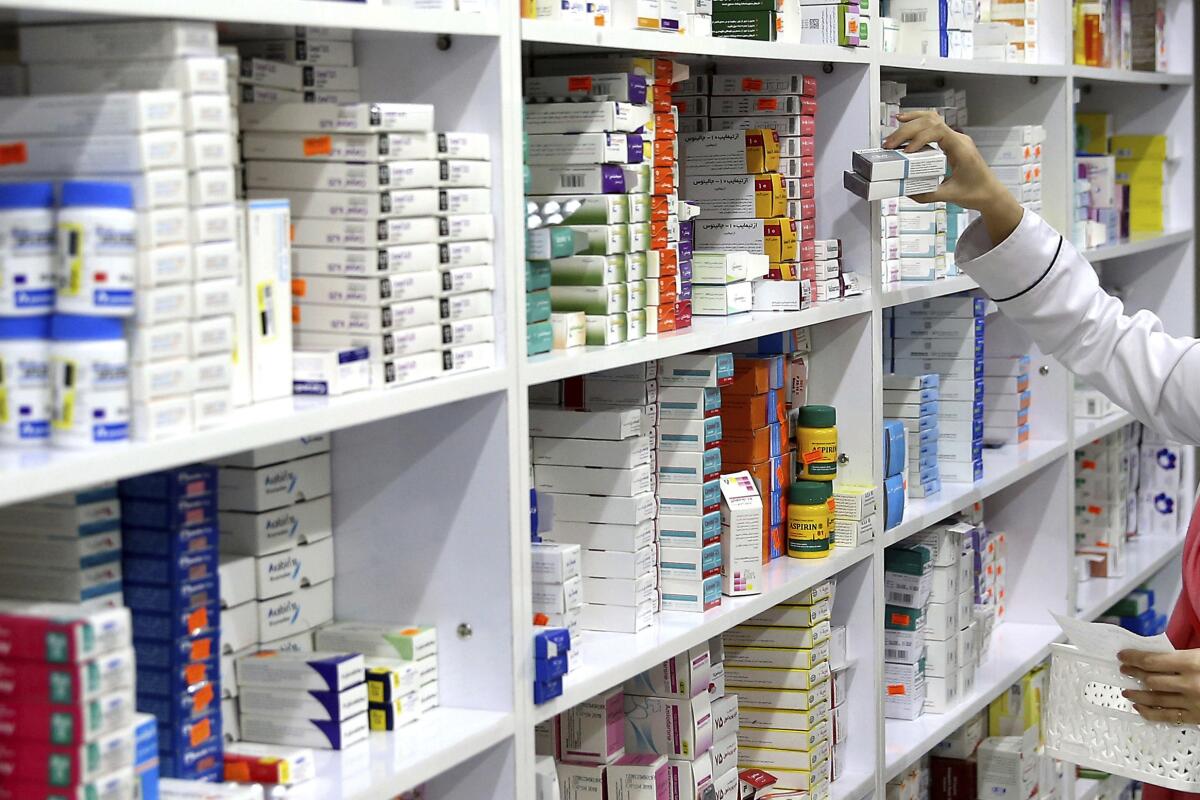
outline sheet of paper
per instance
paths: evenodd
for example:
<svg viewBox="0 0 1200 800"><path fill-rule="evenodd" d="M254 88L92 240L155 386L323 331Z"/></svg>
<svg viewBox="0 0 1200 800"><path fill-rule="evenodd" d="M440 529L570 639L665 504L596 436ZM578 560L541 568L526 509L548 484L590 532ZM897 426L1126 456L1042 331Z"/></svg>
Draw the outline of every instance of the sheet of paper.
<svg viewBox="0 0 1200 800"><path fill-rule="evenodd" d="M1054 618L1066 635L1068 642L1090 656L1116 661L1118 652L1128 649L1155 652L1173 652L1175 649L1165 634L1149 637L1141 636L1113 624L1089 622L1059 615L1053 614Z"/></svg>

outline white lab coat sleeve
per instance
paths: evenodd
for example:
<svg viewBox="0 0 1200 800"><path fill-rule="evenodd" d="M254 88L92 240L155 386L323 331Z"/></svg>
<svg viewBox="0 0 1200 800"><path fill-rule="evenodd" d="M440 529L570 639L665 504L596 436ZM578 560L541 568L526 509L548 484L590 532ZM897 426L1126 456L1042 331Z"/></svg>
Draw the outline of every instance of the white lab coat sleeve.
<svg viewBox="0 0 1200 800"><path fill-rule="evenodd" d="M1166 335L1158 318L1145 310L1126 316L1121 302L1101 289L1095 270L1070 243L1036 214L1027 210L1015 231L994 247L981 220L974 221L960 237L956 250L956 263L996 302L1003 313L1026 330L1041 349L1152 428L1181 443L1200 444L1200 350L1197 339Z"/></svg>

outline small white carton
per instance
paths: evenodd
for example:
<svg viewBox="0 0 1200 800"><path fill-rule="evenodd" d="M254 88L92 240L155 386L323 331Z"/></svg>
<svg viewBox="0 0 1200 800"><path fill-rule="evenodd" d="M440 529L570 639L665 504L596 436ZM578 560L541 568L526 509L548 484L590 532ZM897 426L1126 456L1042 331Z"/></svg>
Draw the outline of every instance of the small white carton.
<svg viewBox="0 0 1200 800"><path fill-rule="evenodd" d="M761 592L762 566L762 502L756 485L749 472L742 471L728 475L723 475L720 480L722 529L721 536L722 561L721 568L723 593L730 596L756 594Z"/></svg>

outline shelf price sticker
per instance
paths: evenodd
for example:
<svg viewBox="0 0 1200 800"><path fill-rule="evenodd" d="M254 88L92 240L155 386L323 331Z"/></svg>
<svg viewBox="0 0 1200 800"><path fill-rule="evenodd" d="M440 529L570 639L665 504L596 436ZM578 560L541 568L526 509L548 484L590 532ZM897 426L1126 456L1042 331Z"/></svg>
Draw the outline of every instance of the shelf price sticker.
<svg viewBox="0 0 1200 800"><path fill-rule="evenodd" d="M333 146L332 137L328 135L304 138L302 143L303 153L306 158L331 155L333 152Z"/></svg>

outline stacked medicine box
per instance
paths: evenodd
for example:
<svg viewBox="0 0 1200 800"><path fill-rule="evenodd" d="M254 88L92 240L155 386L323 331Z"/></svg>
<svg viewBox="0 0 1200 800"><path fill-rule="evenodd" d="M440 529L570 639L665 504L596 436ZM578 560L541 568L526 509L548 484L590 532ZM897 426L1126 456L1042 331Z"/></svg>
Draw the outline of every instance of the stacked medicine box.
<svg viewBox="0 0 1200 800"><path fill-rule="evenodd" d="M934 713L944 713L955 704L962 688L974 685L974 663L960 663L960 636L973 619L974 607L973 587L970 583L971 561L963 558L964 539L971 526L951 525L931 528L910 539L911 544L925 547L931 554L931 587L928 604L925 609L925 675L926 689L925 710Z"/></svg>
<svg viewBox="0 0 1200 800"><path fill-rule="evenodd" d="M395 625L339 621L317 629L315 636L316 649L321 652L347 652L362 653L365 659L370 730L392 730L419 720L439 705L439 694L437 648L437 631L434 627L419 625Z"/></svg>
<svg viewBox="0 0 1200 800"><path fill-rule="evenodd" d="M234 105L257 103L354 103L360 100L359 68L350 64L301 61L297 59L290 61L248 55L229 78L229 94ZM347 48L353 57L353 30L320 26L298 26L292 31L296 40L343 43L338 47ZM280 29L269 26L246 25L237 27L232 36L222 36L227 41L235 38L254 40L275 36ZM247 43L246 51L263 52L259 46Z"/></svg>
<svg viewBox="0 0 1200 800"><path fill-rule="evenodd" d="M975 57L979 59L1020 63L1038 63L1038 3L1034 0L993 0L993 2L977 4L977 21L974 29L975 47Z"/></svg>
<svg viewBox="0 0 1200 800"><path fill-rule="evenodd" d="M155 794L134 795L141 776L147 772L143 789L154 791L157 779L152 762L159 754L141 746L143 737L156 735L151 717L147 734L143 719L134 712L134 662L129 611L123 608L89 611L77 605L5 601L0 604L0 621L7 632L8 647L0 663L7 677L0 687L0 706L7 721L5 743L0 762L5 776L4 789L14 797L73 796L151 797Z"/></svg>
<svg viewBox="0 0 1200 800"><path fill-rule="evenodd" d="M748 210L719 211L715 202L710 212L705 199L722 186L693 187L686 198L701 203L702 216L697 225L697 248L767 254L771 263L769 275L773 280L755 286L755 310L800 310L809 302L837 299L843 291L828 245L816 252L815 149L816 80L811 76L796 74L719 74L699 77L689 86L691 107L704 115L692 117L691 129L716 133L773 131L778 138L780 159L777 171L764 171L748 178L749 197L755 202ZM729 201L729 186L713 197L713 201ZM728 219L756 217L756 225L749 225L746 219Z"/></svg>
<svg viewBox="0 0 1200 800"><path fill-rule="evenodd" d="M240 716L241 733L245 741L290 746L341 750L365 740L369 734L368 695L364 657L359 653L266 651L259 654L239 658L236 663L237 679L240 686L242 710Z"/></svg>
<svg viewBox="0 0 1200 800"><path fill-rule="evenodd" d="M538 755L555 757L557 775L562 797L605 796L605 784L608 768L626 755L624 712L625 704L622 690L618 687L591 698L569 709L559 716L535 725L535 750Z"/></svg>
<svg viewBox="0 0 1200 800"><path fill-rule="evenodd" d="M1009 326L989 326L985 335L984 384L984 443L989 446L1020 444L1031 439L1031 406L1032 398L1029 372L1031 359L1028 353L1029 341L1022 335L1017 337Z"/></svg>
<svg viewBox="0 0 1200 800"><path fill-rule="evenodd" d="M86 131L57 125L55 130L10 131L25 134L51 134L28 139L30 156L20 167L6 166L5 172L123 183L131 186L139 218L135 313L127 332L130 341L134 438L160 439L216 424L232 407L234 315L239 296L236 279L241 268L233 165L236 159L223 61L217 56L216 29L210 22L129 22L20 28L21 59L28 64L30 94L94 93L74 98L88 124ZM142 106L141 115L124 110L122 103ZM111 120L101 131L94 126L97 118ZM11 103L38 104L36 98ZM112 117L97 113L106 107Z"/></svg>
<svg viewBox="0 0 1200 800"><path fill-rule="evenodd" d="M738 742L740 767L760 767L778 778L776 788L806 791L816 798L826 791L830 778L830 757L833 738L830 653L831 619L834 596L834 580L826 580L726 632L723 636L725 654L724 669L727 690L738 697L739 715Z"/></svg>
<svg viewBox="0 0 1200 800"><path fill-rule="evenodd" d="M530 407L530 432L533 437L534 483L540 502L548 501L553 514L553 536L561 542L580 544L583 569L594 569L609 577L576 575L559 583L534 583L533 610L547 615L550 627L573 628L572 618L578 615L579 628L633 633L650 625L658 609L658 580L655 562L645 550L652 541L657 508L649 433L652 426L643 405L584 411L538 406Z"/></svg>
<svg viewBox="0 0 1200 800"><path fill-rule="evenodd" d="M758 487L763 509L762 556L763 564L786 554L787 489L791 484L795 468L793 428L788 422L785 386L786 380L785 358L781 355L756 355L735 357L733 382L721 389L722 405L720 414L723 431L724 474L748 471Z"/></svg>
<svg viewBox="0 0 1200 800"><path fill-rule="evenodd" d="M1042 147L1047 135L1043 125L1016 125L989 127L968 127L963 130L974 140L998 179L1023 206L1039 214L1042 210L1042 171L1041 167Z"/></svg>
<svg viewBox="0 0 1200 800"><path fill-rule="evenodd" d="M1138 135L1126 134L1113 136L1110 141L1111 150L1116 160L1115 182L1124 195L1127 191L1127 199L1122 205L1128 212L1128 222L1123 226L1130 232L1143 232L1162 233L1166 221L1164 185L1166 179L1167 139L1165 135Z"/></svg>
<svg viewBox="0 0 1200 800"><path fill-rule="evenodd" d="M730 472L724 453L724 392L734 379L734 359L731 353L701 353L676 356L661 360L659 371L661 417L657 440L659 516L658 520L660 595L663 610L704 611L721 604L723 555L720 475Z"/></svg>
<svg viewBox="0 0 1200 800"><path fill-rule="evenodd" d="M962 295L916 302L895 307L890 315L891 339L885 340L885 364L890 364L890 371L900 375L939 374L939 396L937 401L938 467L941 482L973 482L981 480L983 475L982 451L984 420L984 385L982 380L985 370L984 347L984 328L987 300L981 297Z"/></svg>
<svg viewBox="0 0 1200 800"><path fill-rule="evenodd" d="M284 198L291 204L293 224L292 283L297 350L329 352L368 347L373 386L392 386L490 366L494 357L492 217L488 136L477 133L434 133L432 105L366 102L346 105L287 103L241 105L240 110L248 198Z"/></svg>
<svg viewBox="0 0 1200 800"><path fill-rule="evenodd" d="M903 425L907 457L905 468L909 497L924 497L939 491L941 478L938 466L938 441L939 431L937 418L940 395L940 381L936 373L916 376L883 375L883 413L885 420Z"/></svg>
<svg viewBox="0 0 1200 800"><path fill-rule="evenodd" d="M1084 560L1081 577L1108 577L1123 574L1126 535L1131 529L1138 531L1136 512L1131 528L1127 503L1130 495L1137 496L1141 467L1138 444L1131 434L1131 425L1081 447L1075 452L1075 525L1076 555Z"/></svg>
<svg viewBox="0 0 1200 800"><path fill-rule="evenodd" d="M853 549L874 539L880 526L879 513L878 489L874 486L844 482L840 482L833 494L835 507L834 514L833 546Z"/></svg>
<svg viewBox="0 0 1200 800"><path fill-rule="evenodd" d="M884 469L884 483L881 498L883 509L883 529L889 530L898 526L903 519L909 489L907 483L910 461L908 454L913 442L918 449L924 444L931 443L936 447L936 429L920 430L921 420L909 427L903 419L883 420L883 439L882 446ZM901 388L907 391L918 390L928 383L921 375L914 379L901 376L887 376L891 386ZM936 420L925 420L924 425L936 424Z"/></svg>
<svg viewBox="0 0 1200 800"><path fill-rule="evenodd" d="M676 113L671 105L673 81L686 76L688 68L665 59L600 57L585 60L553 58L535 60L533 77L526 80L526 111L532 202L569 202L573 209L556 222L586 234L587 246L581 254L554 265L551 295L555 313L586 312L588 344L604 345L690 326L690 263L680 260L681 224L696 212L680 205ZM562 103L563 99L594 101L606 97L606 102Z"/></svg>
<svg viewBox="0 0 1200 800"><path fill-rule="evenodd" d="M562 695L562 680L569 670L572 653L571 649L572 645L570 631L566 628L552 628L539 624L542 620L535 616L534 635L534 681L533 692L535 704L540 704Z"/></svg>
<svg viewBox="0 0 1200 800"><path fill-rule="evenodd" d="M0 513L0 597L82 604L86 608L113 608L123 605L121 557L121 506L115 484L108 484L6 507Z"/></svg>
<svg viewBox="0 0 1200 800"><path fill-rule="evenodd" d="M222 774L222 745L220 670L220 613L217 528L218 484L216 467L195 464L120 481L125 602L133 613L134 646L137 653L137 704L140 711L154 715L158 722L160 771L164 777L217 780Z"/></svg>
<svg viewBox="0 0 1200 800"><path fill-rule="evenodd" d="M259 576L272 571L272 567L291 563L289 553L307 554L309 546L318 545L319 551L331 556L331 545L319 545L323 541L331 542L332 522L330 497L322 497L261 513L219 512L221 615L221 658L223 730L227 741L237 741L237 704L238 688L234 665L236 658L255 652L260 644L259 621ZM328 435L318 435L232 457L226 460L229 464L278 463L329 451ZM271 649L310 650L312 636L301 634L269 643ZM271 583L269 574L264 576L264 587Z"/></svg>
<svg viewBox="0 0 1200 800"><path fill-rule="evenodd" d="M899 22L895 52L914 56L968 59L974 58L975 38L975 0L952 0L948 3L935 0L888 0L883 9L886 16Z"/></svg>
<svg viewBox="0 0 1200 800"><path fill-rule="evenodd" d="M684 134L681 140L684 193L693 198L712 198L712 207L723 208L728 201L723 196L737 191L740 183L779 180L779 135L774 130L755 128L742 131L705 132ZM760 307L770 311L772 307L758 278L767 277L770 262L765 254L757 257L742 251L726 252L701 250L693 257L693 282L702 287L694 291L694 313L725 315ZM800 309L798 284L792 288L794 303L783 302L782 309ZM685 98L681 103L682 108L694 108L697 101L709 102L710 97ZM770 199L765 199L755 211L774 213L767 206ZM715 215L704 213L705 200L701 200L701 219L711 218Z"/></svg>
<svg viewBox="0 0 1200 800"><path fill-rule="evenodd" d="M222 458L218 480L222 487L218 513L222 576L221 663L223 682L223 711L228 719L237 717L239 689L235 668L236 659L263 649L292 652L312 651L312 629L332 619L334 565L329 470L329 436L319 435Z"/></svg>
<svg viewBox="0 0 1200 800"><path fill-rule="evenodd" d="M567 596L574 593L573 584L582 585L583 576L591 574L636 577L640 568L644 572L652 572L652 566L646 566L646 560L653 557L652 549L646 548L633 554L582 549L579 544L550 541L536 541L531 544L531 572L533 580L536 614L544 616L545 633L535 633L535 659L546 662L539 665L535 679L535 696L549 699L561 693L561 675L578 665L581 654L581 642L578 610L568 608ZM553 638L552 630L566 631L565 648L562 641ZM585 571L584 553L591 555L591 573ZM545 535L553 540L553 530L547 530ZM562 609L558 611L542 610L551 608ZM535 622L544 622L539 615Z"/></svg>
<svg viewBox="0 0 1200 800"><path fill-rule="evenodd" d="M702 643L626 681L623 688L625 743L627 754L651 755L663 760L668 791L665 796L690 797L703 790L704 783L724 776L730 769L736 772L737 750L736 739L728 735L716 746L710 693L711 665L708 642Z"/></svg>
<svg viewBox="0 0 1200 800"><path fill-rule="evenodd" d="M884 634L884 709L886 717L910 720L923 714L927 698L926 659L926 633L933 577L933 559L930 549L922 545L895 545L885 551L884 579L885 589Z"/></svg>

